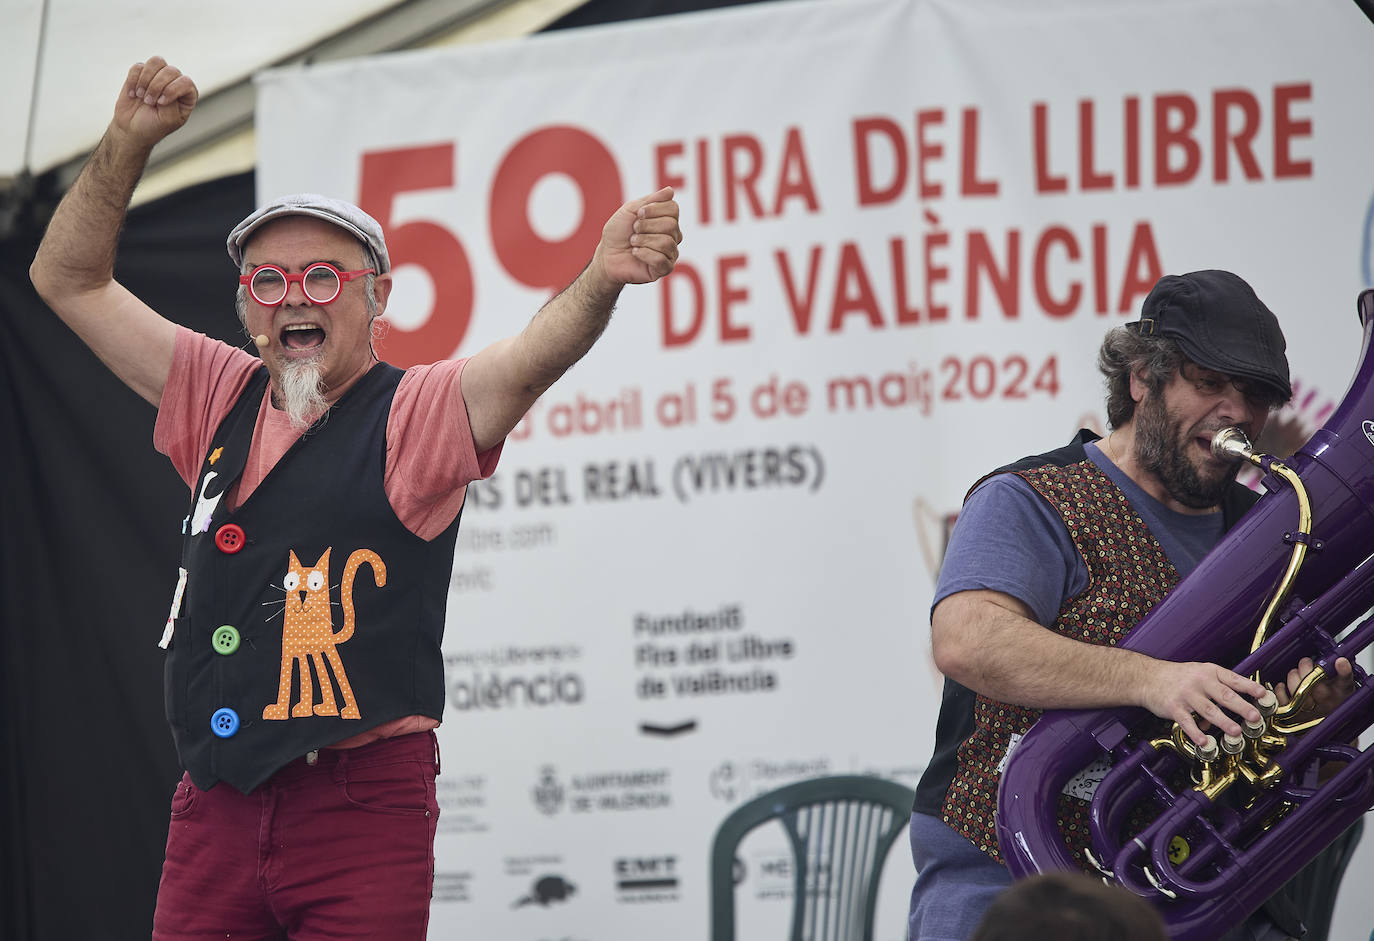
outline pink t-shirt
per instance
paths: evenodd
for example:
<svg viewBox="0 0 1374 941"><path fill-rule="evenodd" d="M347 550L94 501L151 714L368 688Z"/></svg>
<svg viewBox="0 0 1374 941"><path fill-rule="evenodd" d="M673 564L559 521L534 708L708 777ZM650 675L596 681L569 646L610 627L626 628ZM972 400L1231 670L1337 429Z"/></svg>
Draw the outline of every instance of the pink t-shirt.
<svg viewBox="0 0 1374 941"><path fill-rule="evenodd" d="M503 444L477 455L460 386L466 358L407 368L396 390L388 419L384 487L396 516L411 531L427 541L436 537L451 524L461 507L468 482L488 477L496 470ZM262 362L256 356L183 327L178 327L172 365L162 396L154 431L154 447L169 458L189 488L194 488L213 436ZM243 476L225 497L230 507L237 507L255 490L275 464L300 436L301 430L292 426L285 413L272 405L269 387L261 402ZM354 747L382 738L436 728L439 721L423 716L410 716L390 722L335 744L333 748Z"/></svg>

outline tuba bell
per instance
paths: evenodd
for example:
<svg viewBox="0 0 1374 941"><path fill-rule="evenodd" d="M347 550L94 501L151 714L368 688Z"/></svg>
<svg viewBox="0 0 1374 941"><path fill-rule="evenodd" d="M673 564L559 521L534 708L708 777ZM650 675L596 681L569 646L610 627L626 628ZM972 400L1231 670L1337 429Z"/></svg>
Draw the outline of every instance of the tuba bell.
<svg viewBox="0 0 1374 941"><path fill-rule="evenodd" d="M1235 428L1216 435L1213 450L1262 468L1266 493L1215 548L1120 644L1158 659L1234 663L1234 671L1273 686L1304 656L1318 664L1312 679L1334 674L1334 660L1346 656L1354 667L1354 692L1323 718L1305 710L1308 683L1282 708L1268 694L1257 704L1265 718L1240 737L1197 747L1177 728L1160 734L1158 719L1139 708L1047 711L1012 750L1001 778L996 827L1001 852L1013 876L1080 868L1057 825L1058 796L1094 766L1100 779L1090 797L1088 866L1155 904L1175 939L1211 941L1238 924L1374 805L1374 748L1359 750L1358 735L1374 722L1374 681L1354 660L1374 636L1374 290L1366 290L1356 302L1364 341L1353 381L1328 421L1288 460L1255 454Z"/></svg>

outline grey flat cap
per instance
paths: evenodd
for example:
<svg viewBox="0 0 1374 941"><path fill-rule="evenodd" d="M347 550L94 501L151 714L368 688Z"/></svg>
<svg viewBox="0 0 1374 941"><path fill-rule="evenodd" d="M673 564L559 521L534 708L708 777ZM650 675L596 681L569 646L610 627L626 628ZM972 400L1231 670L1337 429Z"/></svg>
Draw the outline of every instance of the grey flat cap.
<svg viewBox="0 0 1374 941"><path fill-rule="evenodd" d="M296 215L318 218L341 227L364 244L371 254L376 272L380 274L388 273L391 267L382 229L376 220L351 203L317 194L296 194L282 197L256 210L237 225L229 234L226 245L229 256L237 269L242 267L244 246L254 231L267 222L281 217Z"/></svg>

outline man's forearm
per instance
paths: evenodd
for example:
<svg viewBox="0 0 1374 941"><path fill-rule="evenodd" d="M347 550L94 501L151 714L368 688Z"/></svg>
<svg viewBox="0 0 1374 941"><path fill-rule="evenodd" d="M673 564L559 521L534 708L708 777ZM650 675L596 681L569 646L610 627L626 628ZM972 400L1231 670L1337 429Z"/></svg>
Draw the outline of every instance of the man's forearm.
<svg viewBox="0 0 1374 941"><path fill-rule="evenodd" d="M46 297L56 292L80 292L98 288L112 280L117 243L131 197L146 165L149 151L124 139L111 127L106 133L71 188L63 198L53 216L33 262L31 276L40 293Z"/></svg>
<svg viewBox="0 0 1374 941"><path fill-rule="evenodd" d="M30 277L39 294L57 314L123 382L151 404L159 404L174 353L176 327L113 280L115 253L130 199L155 143L184 124L199 96L193 81L157 55L131 67L116 99L113 119L99 145L57 208L30 267Z"/></svg>
<svg viewBox="0 0 1374 941"><path fill-rule="evenodd" d="M1029 611L1016 611L990 603L970 604L966 598L950 597L951 608L938 609L934 622L937 664L950 678L995 700L1035 708L1091 708L1142 704L1133 684L1145 666L1139 654L1073 640L1044 627L1028 618ZM957 639L945 625L957 619Z"/></svg>
<svg viewBox="0 0 1374 941"><path fill-rule="evenodd" d="M1036 630L1020 636L1012 656L989 656L976 682L978 686L991 690L991 698L1042 709L1107 708L1126 705L1145 706L1147 697L1142 689L1158 661L1132 651L1073 640L1035 624Z"/></svg>
<svg viewBox="0 0 1374 941"><path fill-rule="evenodd" d="M1226 734L1241 735L1241 728L1232 715L1258 721L1260 713L1243 696L1259 697L1266 691L1258 683L1213 663L1161 661L1129 650L1086 643L1063 636L1036 623L1023 601L993 591L966 591L943 598L932 614L933 653L940 671L961 684L999 701L1037 708L1096 708L1128 705L1145 707L1156 715L1179 722L1195 743L1204 740L1196 717L1221 727Z"/></svg>
<svg viewBox="0 0 1374 941"><path fill-rule="evenodd" d="M678 209L671 188L665 187L652 194L624 203L604 225L601 239L589 264L567 288L547 303L518 335L499 340L473 356L464 369L462 388L473 437L479 452L501 441L542 394L588 352L606 327L619 294L626 284L647 284L667 275L675 264L682 235L678 225Z"/></svg>
<svg viewBox="0 0 1374 941"><path fill-rule="evenodd" d="M538 394L543 392L586 354L605 330L623 285L605 275L597 255L571 284L548 302L515 339L520 357L527 365L530 391Z"/></svg>

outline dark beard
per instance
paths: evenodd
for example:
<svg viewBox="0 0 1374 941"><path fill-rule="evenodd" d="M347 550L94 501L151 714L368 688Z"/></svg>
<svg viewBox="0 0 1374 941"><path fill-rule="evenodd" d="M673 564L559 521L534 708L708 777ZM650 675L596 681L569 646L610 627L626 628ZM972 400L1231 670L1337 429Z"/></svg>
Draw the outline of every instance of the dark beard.
<svg viewBox="0 0 1374 941"><path fill-rule="evenodd" d="M1134 416L1135 432L1135 457L1143 469L1155 475L1169 494L1182 505L1195 509L1209 509L1219 505L1228 486L1235 478L1241 465L1237 464L1228 471L1205 479L1188 456L1191 438L1183 435L1182 422L1167 411L1160 394L1147 394L1137 406Z"/></svg>

